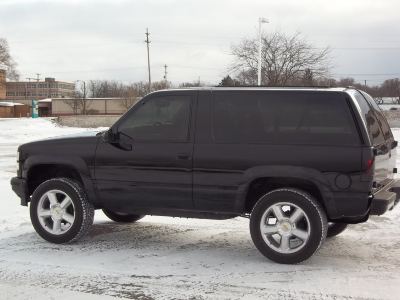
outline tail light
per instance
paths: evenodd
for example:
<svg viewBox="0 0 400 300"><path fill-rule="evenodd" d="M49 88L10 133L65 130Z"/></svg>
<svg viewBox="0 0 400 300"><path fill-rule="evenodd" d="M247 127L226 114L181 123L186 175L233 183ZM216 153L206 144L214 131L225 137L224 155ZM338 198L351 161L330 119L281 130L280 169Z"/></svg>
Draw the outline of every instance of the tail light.
<svg viewBox="0 0 400 300"><path fill-rule="evenodd" d="M374 159L368 159L366 165L366 170L367 172L371 170L374 164Z"/></svg>
<svg viewBox="0 0 400 300"><path fill-rule="evenodd" d="M369 181L373 178L374 172L374 168L375 158L374 149L373 149L369 147L365 147L362 151L362 155L361 168L362 172L361 173L361 180L364 181Z"/></svg>

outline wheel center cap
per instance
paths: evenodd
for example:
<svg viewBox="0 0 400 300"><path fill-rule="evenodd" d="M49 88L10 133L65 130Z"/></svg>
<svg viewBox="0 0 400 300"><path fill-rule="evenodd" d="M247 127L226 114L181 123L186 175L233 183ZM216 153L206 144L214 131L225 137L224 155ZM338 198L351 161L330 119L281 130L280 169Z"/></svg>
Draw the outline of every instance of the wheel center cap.
<svg viewBox="0 0 400 300"><path fill-rule="evenodd" d="M292 230L292 226L290 222L286 221L283 221L278 224L278 228L281 233L286 234L290 233Z"/></svg>
<svg viewBox="0 0 400 300"><path fill-rule="evenodd" d="M59 205L54 205L56 206L52 206L50 210L51 212L52 217L57 219L61 219L63 214L63 210L62 209Z"/></svg>

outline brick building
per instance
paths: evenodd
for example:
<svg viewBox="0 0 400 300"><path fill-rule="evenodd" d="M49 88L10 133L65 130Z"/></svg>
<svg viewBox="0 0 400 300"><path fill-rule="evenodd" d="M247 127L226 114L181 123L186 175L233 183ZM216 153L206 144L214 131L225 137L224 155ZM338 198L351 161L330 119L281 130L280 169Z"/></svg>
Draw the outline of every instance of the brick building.
<svg viewBox="0 0 400 300"><path fill-rule="evenodd" d="M0 65L0 100L6 98L6 72L4 68Z"/></svg>
<svg viewBox="0 0 400 300"><path fill-rule="evenodd" d="M6 93L5 98L8 100L33 100L31 99L39 100L49 98L66 98L73 97L75 89L75 84L61 81L57 81L53 78L45 78L45 81L30 81L6 82Z"/></svg>

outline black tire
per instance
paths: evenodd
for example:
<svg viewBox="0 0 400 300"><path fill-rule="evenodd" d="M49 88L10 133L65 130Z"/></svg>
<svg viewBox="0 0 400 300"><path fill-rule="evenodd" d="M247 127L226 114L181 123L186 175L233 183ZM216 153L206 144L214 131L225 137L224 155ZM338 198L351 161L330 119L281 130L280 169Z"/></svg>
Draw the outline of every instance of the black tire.
<svg viewBox="0 0 400 300"><path fill-rule="evenodd" d="M316 199L307 193L298 189L286 188L274 190L261 197L254 207L251 214L250 221L250 231L253 242L259 251L266 257L275 262L285 264L294 264L302 262L312 256L322 245L327 235L327 220L326 215L323 209ZM263 234L261 231L262 224L266 224L264 219L270 212L274 212L273 207L280 207L282 221L278 221L278 217L275 217L276 224L267 224L272 227L281 229L285 226L284 233L280 232ZM276 236L280 237L279 241L282 245L283 238L283 234L287 236L288 248L285 249L286 253L274 248L280 248L281 245L273 245L278 242ZM307 237L303 240L292 234L296 228L300 230L300 226L304 226L302 231L307 233ZM290 219L299 207L302 212L301 217L290 226ZM293 242L300 244L299 249L291 248ZM282 211L286 207L294 207L288 211ZM287 203L294 206L288 206L281 203ZM274 220L274 217L268 220Z"/></svg>
<svg viewBox="0 0 400 300"><path fill-rule="evenodd" d="M44 182L37 187L33 193L30 205L30 215L33 226L37 233L44 239L50 242L60 244L74 241L85 235L93 223L94 217L94 208L92 204L88 202L86 194L81 185L75 181L68 178L54 178ZM39 222L38 209L39 203L49 202L49 211L51 211L50 197L47 197L46 194L51 191L59 191L66 194L71 200L73 205L72 209L74 217L72 224L70 224L64 233L56 234L49 232L52 222L54 230L54 221L53 216L46 217L47 219L42 218ZM58 196L56 196L58 204L62 204L62 199ZM62 220L60 225L65 227L69 224ZM44 227L43 223L50 224ZM68 208L69 210L71 205L70 204Z"/></svg>
<svg viewBox="0 0 400 300"><path fill-rule="evenodd" d="M104 214L110 219L113 221L121 223L133 223L143 218L145 216L143 215L126 214L124 213L114 212L107 209L103 209Z"/></svg>
<svg viewBox="0 0 400 300"><path fill-rule="evenodd" d="M344 223L337 223L329 222L328 224L328 228L327 237L333 237L338 235L347 229L348 224Z"/></svg>

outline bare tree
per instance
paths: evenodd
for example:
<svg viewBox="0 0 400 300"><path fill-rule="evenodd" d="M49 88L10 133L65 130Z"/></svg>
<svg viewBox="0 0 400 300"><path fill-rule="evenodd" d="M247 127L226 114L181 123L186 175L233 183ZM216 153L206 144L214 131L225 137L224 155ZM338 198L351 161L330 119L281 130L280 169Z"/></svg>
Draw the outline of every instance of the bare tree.
<svg viewBox="0 0 400 300"><path fill-rule="evenodd" d="M399 97L400 100L400 80L399 78L395 78L393 79L389 79L384 81L381 86L381 90L382 96L391 97Z"/></svg>
<svg viewBox="0 0 400 300"><path fill-rule="evenodd" d="M228 75L223 78L222 79L218 85L218 86L227 87L240 86L240 82L238 80L234 79L229 75Z"/></svg>
<svg viewBox="0 0 400 300"><path fill-rule="evenodd" d="M125 110L129 110L130 106L131 107L138 101L137 92L132 86L125 88L125 89L123 93L121 105Z"/></svg>
<svg viewBox="0 0 400 300"><path fill-rule="evenodd" d="M76 115L80 112L81 108L81 104L80 99L76 98L72 98L74 99L63 99L63 103L70 107L73 112L74 115Z"/></svg>
<svg viewBox="0 0 400 300"><path fill-rule="evenodd" d="M170 82L169 82L165 80L161 81L152 82L152 91L154 91L166 89L170 88L171 86Z"/></svg>
<svg viewBox="0 0 400 300"><path fill-rule="evenodd" d="M303 78L306 71L311 73L314 77L325 76L329 68L328 58L330 50L326 48L318 50L304 39L299 33L289 36L279 32L276 32L270 35L264 35L262 38L262 84L267 85L282 86L296 82ZM238 74L238 79L244 84L250 83L254 84L257 80L258 54L258 40L254 38L252 39L244 39L238 44L232 46L232 52L234 59L231 69Z"/></svg>
<svg viewBox="0 0 400 300"><path fill-rule="evenodd" d="M81 114L85 115L88 114L89 111L93 101L93 99L87 97L88 93L87 85L86 82L82 82L84 83L78 87L75 92L75 97L78 101L78 110L79 108Z"/></svg>
<svg viewBox="0 0 400 300"><path fill-rule="evenodd" d="M104 97L104 88L103 81L97 80L89 80L87 85L88 93L91 97L96 98Z"/></svg>
<svg viewBox="0 0 400 300"><path fill-rule="evenodd" d="M199 87L204 86L204 84L198 80L199 81L188 82L184 82L179 84L179 87L185 88L186 87Z"/></svg>
<svg viewBox="0 0 400 300"><path fill-rule="evenodd" d="M19 74L16 68L17 65L10 54L8 43L6 39L2 38L0 38L0 65L2 64L6 66L8 68L7 73L6 77L10 80L19 80Z"/></svg>
<svg viewBox="0 0 400 300"><path fill-rule="evenodd" d="M348 77L350 78L342 78L337 82L337 86L344 87L356 86L358 84L356 83L354 78Z"/></svg>

